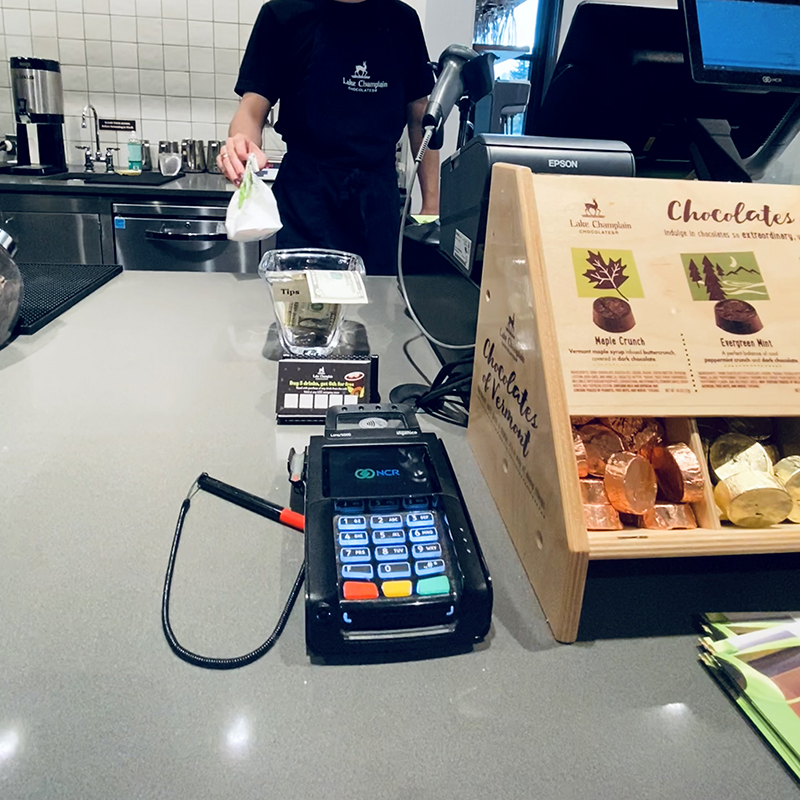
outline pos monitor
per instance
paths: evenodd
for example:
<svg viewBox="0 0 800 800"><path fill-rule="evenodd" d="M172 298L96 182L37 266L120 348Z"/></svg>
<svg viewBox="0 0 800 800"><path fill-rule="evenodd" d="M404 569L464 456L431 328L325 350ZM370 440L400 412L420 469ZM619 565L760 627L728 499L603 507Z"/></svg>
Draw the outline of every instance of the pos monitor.
<svg viewBox="0 0 800 800"><path fill-rule="evenodd" d="M658 177L686 177L693 174L702 179L748 181L759 178L800 130L800 6L797 2L767 2L763 0L683 0L679 9L584 2L578 6L540 107L527 109L526 132L531 134L621 140L628 144L635 155L638 175Z"/></svg>

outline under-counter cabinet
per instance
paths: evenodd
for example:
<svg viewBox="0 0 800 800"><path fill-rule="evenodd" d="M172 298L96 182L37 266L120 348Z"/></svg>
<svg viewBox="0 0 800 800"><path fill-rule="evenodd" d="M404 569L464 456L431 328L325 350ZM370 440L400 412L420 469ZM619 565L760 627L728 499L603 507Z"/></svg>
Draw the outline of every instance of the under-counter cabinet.
<svg viewBox="0 0 800 800"><path fill-rule="evenodd" d="M171 271L190 271L252 273L257 271L262 248L269 249L271 240L264 242L239 243L228 240L225 226L226 206L169 205L157 201L144 203L113 204L113 221L116 261L125 269Z"/></svg>
<svg viewBox="0 0 800 800"><path fill-rule="evenodd" d="M17 240L18 249L17 258L20 262L95 264L112 262L110 219L101 212L99 197L73 197L38 195L8 195L0 198L0 226ZM106 243L104 259L104 238Z"/></svg>

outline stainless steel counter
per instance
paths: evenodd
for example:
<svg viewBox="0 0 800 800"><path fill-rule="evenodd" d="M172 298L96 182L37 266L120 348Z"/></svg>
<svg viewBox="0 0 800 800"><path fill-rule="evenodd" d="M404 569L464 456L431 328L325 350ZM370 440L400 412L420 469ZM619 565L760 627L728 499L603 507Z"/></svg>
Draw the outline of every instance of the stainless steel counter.
<svg viewBox="0 0 800 800"><path fill-rule="evenodd" d="M461 430L422 420L445 438L493 576L495 593L493 629L487 642L472 654L423 662L339 667L312 666L305 655L302 602L298 604L278 645L264 659L236 672L208 672L190 666L174 657L161 634L159 598L179 503L200 471L276 501L287 500L285 461L289 446L302 447L315 428L277 428L274 422L276 364L262 355L271 320L266 289L257 278L220 274L125 272L31 338L20 338L0 352L0 792L4 800L164 798L299 798L380 797L413 800L497 797L508 799L797 798L797 786L696 661L692 636L597 641L568 646L555 644ZM261 643L270 631L302 559L302 536L201 494L189 515L176 571L172 609L174 630L187 646L212 655L237 655ZM372 278L368 283L372 303L358 314L381 361L381 391L418 377L403 353L403 345L430 376L437 365L401 310L391 278Z"/></svg>
<svg viewBox="0 0 800 800"><path fill-rule="evenodd" d="M105 197L141 197L154 198L168 196L170 202L180 202L189 198L196 199L216 199L229 198L235 187L219 174L205 173L187 173L182 177L158 186L130 184L113 184L85 182L77 180L57 180L44 177L33 177L9 175L0 175L0 193L20 193L58 195L83 195ZM71 171L80 171L80 168L71 167Z"/></svg>

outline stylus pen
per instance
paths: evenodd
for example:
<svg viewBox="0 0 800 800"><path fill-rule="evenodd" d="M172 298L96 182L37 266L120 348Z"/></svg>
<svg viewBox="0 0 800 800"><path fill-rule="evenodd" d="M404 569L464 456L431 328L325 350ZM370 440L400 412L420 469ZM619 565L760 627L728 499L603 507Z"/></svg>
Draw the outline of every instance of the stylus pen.
<svg viewBox="0 0 800 800"><path fill-rule="evenodd" d="M204 473L198 477L197 486L201 489L269 519L283 524L301 531L304 531L304 516L281 506L222 482Z"/></svg>

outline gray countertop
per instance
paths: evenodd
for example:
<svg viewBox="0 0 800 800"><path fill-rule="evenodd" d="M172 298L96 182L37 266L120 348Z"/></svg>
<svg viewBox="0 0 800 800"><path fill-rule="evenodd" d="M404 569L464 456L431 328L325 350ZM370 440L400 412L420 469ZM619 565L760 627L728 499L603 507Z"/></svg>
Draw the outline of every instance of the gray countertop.
<svg viewBox="0 0 800 800"><path fill-rule="evenodd" d="M59 195L126 196L152 197L159 196L175 197L179 202L181 197L189 197L213 199L229 198L235 187L226 180L222 175L209 173L185 173L183 177L158 186L142 185L134 183L116 184L84 182L79 180L59 180L46 177L36 177L9 175L0 175L0 193L4 192ZM69 171L80 172L81 167L71 167Z"/></svg>
<svg viewBox="0 0 800 800"><path fill-rule="evenodd" d="M421 662L349 666L313 666L305 654L302 601L298 603L277 646L257 663L233 672L204 671L174 657L162 635L159 612L163 578L179 505L201 471L279 503L289 498L284 466L289 447L301 448L319 427L278 428L274 421L276 364L262 355L272 318L265 286L256 278L223 274L125 272L32 337L20 337L0 352L0 784L3 800L163 798L303 798L374 797L443 800L486 797L639 800L646 798L797 798L797 785L696 661L693 636L594 641L568 646L554 642L461 429L422 419L423 428L440 432L450 452L493 577L495 594L493 629L486 643L470 654ZM173 588L172 624L185 645L211 655L237 655L258 646L270 632L303 557L302 536L200 494L187 521ZM357 312L381 361L381 391L418 378L403 349L432 377L437 363L404 314L391 278L371 278L368 283L372 303Z"/></svg>

